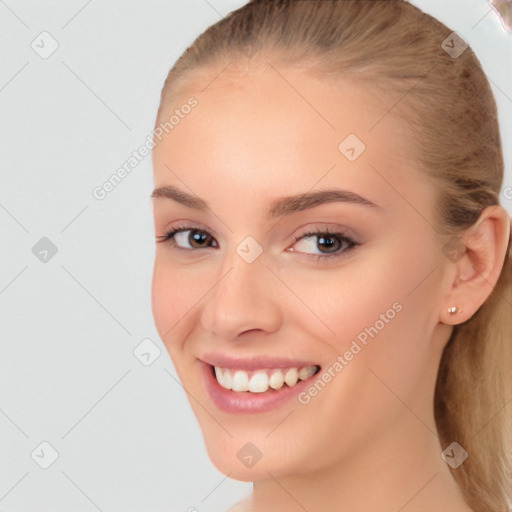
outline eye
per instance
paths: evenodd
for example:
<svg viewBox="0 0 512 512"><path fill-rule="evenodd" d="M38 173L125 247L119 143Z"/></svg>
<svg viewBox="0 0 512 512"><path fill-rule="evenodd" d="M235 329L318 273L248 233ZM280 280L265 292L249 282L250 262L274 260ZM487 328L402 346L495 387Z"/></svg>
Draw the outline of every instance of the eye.
<svg viewBox="0 0 512 512"><path fill-rule="evenodd" d="M299 247L299 249L290 249L291 252L303 253L310 257L318 259L341 257L354 248L359 244L341 232L332 231L328 228L311 231L296 237L293 245ZM164 242L171 243L173 249L184 251L196 251L202 249L213 247L218 247L217 243L210 233L205 230L199 229L195 226L180 226L173 229L163 235L156 238L157 242L163 243ZM320 247L320 251L313 254L308 254L308 249L316 249ZM324 253L322 249L327 249Z"/></svg>
<svg viewBox="0 0 512 512"><path fill-rule="evenodd" d="M196 227L192 226L183 226L181 227L175 228L168 232L162 236L157 237L157 242L170 242L173 247L179 250L194 250L209 247L204 245L204 244L214 240L212 236L207 232Z"/></svg>
<svg viewBox="0 0 512 512"><path fill-rule="evenodd" d="M308 249L321 249L314 254L309 255L318 259L342 256L359 244L341 232L332 231L328 228L311 231L296 237L294 245L300 249L289 249L293 252L308 253Z"/></svg>

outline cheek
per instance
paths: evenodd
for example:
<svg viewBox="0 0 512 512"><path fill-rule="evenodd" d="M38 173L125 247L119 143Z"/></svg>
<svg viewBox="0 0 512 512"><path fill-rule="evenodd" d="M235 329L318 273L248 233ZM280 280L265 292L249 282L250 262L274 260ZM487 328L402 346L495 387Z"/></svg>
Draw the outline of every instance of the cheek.
<svg viewBox="0 0 512 512"><path fill-rule="evenodd" d="M170 354L182 337L181 333L187 324L187 318L191 315L193 306L197 303L201 296L200 291L195 289L193 280L186 270L169 264L162 255L156 254L154 263L151 287L151 305L155 328Z"/></svg>
<svg viewBox="0 0 512 512"><path fill-rule="evenodd" d="M289 274L281 273L283 281L293 283L293 291L300 300L297 304L296 311L300 313L301 323L317 328L316 335L333 344L339 349L343 349L345 345L360 334L363 341L366 330L376 324L377 329L383 332L403 314L403 310L408 309L411 301L415 296L408 294L417 283L416 277L422 272L411 266L407 267L393 251L383 249L375 252L375 257L361 257L335 269L307 273L291 270Z"/></svg>
<svg viewBox="0 0 512 512"><path fill-rule="evenodd" d="M381 247L359 260L331 272L304 274L299 278L290 276L283 280L294 282L294 291L308 307L309 311L300 305L298 318L303 328L320 338L330 347L329 356L333 363L337 356L347 354L350 366L363 367L366 376L369 367L383 367L387 370L407 368L402 374L405 380L407 375L414 379L414 369L424 365L428 358L429 343L435 323L432 316L433 305L438 299L437 274L431 272L437 265L429 253L417 249L413 252L410 247L399 250L399 241L395 241L387 247Z"/></svg>
<svg viewBox="0 0 512 512"><path fill-rule="evenodd" d="M366 261L364 269L352 269L354 273L346 276L343 292L332 291L333 297L338 296L337 316L331 313L331 321L338 336L335 342L330 344L338 353L351 359L342 371L346 387L341 393L347 392L348 388L358 392L360 407L367 400L367 414L378 410L383 413L385 404L390 407L397 401L390 389L403 399L411 395L422 380L434 370L431 341L436 323L431 313L438 298L438 277L436 272L432 273L435 264L428 255L415 254L410 251L381 251L378 260ZM335 306L334 297L328 305L331 312Z"/></svg>

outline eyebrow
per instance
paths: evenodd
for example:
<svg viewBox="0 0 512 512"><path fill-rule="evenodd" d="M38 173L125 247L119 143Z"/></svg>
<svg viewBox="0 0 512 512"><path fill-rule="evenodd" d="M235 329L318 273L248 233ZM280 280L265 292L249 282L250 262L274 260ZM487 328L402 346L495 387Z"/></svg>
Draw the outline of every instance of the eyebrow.
<svg viewBox="0 0 512 512"><path fill-rule="evenodd" d="M271 205L266 214L268 218L283 216L289 215L296 212L302 211L327 203L337 202L348 203L373 208L381 208L379 205L353 192L340 189L327 189L323 190L310 192L289 196L279 197L272 201ZM183 205L203 212L209 209L208 203L196 196L172 186L165 186L154 190L151 195L151 198L165 198L173 200Z"/></svg>

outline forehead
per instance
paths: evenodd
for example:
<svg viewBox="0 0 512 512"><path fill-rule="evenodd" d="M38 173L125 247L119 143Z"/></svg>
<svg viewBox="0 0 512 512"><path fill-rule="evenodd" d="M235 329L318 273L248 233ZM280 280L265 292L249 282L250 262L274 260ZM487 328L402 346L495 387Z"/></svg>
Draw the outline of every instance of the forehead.
<svg viewBox="0 0 512 512"><path fill-rule="evenodd" d="M321 180L323 186L365 187L378 203L377 196L385 192L385 181L400 183L404 194L414 194L408 187L424 178L411 167L411 142L402 124L389 114L390 105L376 93L350 80L326 80L290 68L278 67L269 62L252 68L232 70L221 68L190 81L162 111L162 122L193 97L198 105L164 136L154 149L155 183L159 186L177 182L168 168L189 179L204 192L223 183L241 190L249 188L255 191L287 189L308 190Z"/></svg>

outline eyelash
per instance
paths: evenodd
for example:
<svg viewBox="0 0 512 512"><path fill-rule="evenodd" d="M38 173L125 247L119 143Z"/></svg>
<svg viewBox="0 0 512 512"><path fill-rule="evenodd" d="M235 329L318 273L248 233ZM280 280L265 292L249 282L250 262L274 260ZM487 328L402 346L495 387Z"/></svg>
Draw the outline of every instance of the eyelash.
<svg viewBox="0 0 512 512"><path fill-rule="evenodd" d="M330 235L326 238L337 238L340 242L344 242L349 245L343 250L328 254L305 254L309 257L314 258L318 261L333 258L342 257L348 252L352 250L360 244L348 237L341 232L333 231L327 228L307 232L295 237L292 245L303 239L323 235ZM156 237L157 243L162 243L169 242L175 250L184 251L188 251L186 252L201 250L200 248L187 249L177 246L174 236L180 232L193 231L206 235L212 238L210 234L206 231L190 225L185 225L173 229L161 236Z"/></svg>

